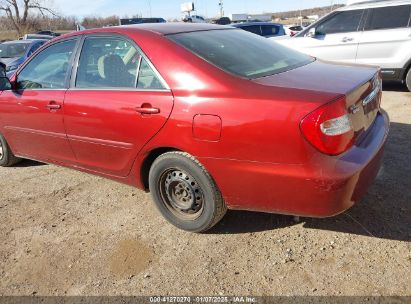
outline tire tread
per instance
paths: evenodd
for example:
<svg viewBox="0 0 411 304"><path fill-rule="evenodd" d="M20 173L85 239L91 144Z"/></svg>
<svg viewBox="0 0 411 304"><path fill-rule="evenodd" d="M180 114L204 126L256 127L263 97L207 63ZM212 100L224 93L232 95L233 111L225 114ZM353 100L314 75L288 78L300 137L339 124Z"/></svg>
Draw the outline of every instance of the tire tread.
<svg viewBox="0 0 411 304"><path fill-rule="evenodd" d="M192 231L195 232L204 232L210 229L214 226L223 218L227 211L227 207L224 201L221 193L216 184L214 180L203 165L199 162L197 158L188 153L179 151L170 151L172 152L167 152L161 155L154 161L153 166L154 166L156 162L162 160L162 159L173 158L177 156L183 157L191 161L200 168L202 172L207 178L210 182L212 189L213 193L215 193L215 203L216 207L213 215L213 219L207 227L203 227L200 231Z"/></svg>

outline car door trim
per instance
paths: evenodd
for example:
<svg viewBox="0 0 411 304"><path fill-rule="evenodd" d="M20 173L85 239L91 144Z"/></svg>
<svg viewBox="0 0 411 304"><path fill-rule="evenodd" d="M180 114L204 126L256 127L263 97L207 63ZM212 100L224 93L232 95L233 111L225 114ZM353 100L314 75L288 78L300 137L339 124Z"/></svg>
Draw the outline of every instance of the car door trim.
<svg viewBox="0 0 411 304"><path fill-rule="evenodd" d="M84 142L90 143L98 145L107 146L124 149L131 150L132 150L134 146L132 143L122 142L107 140L97 138L83 137L85 136L70 135L68 134L67 136L69 140Z"/></svg>
<svg viewBox="0 0 411 304"><path fill-rule="evenodd" d="M59 133L33 129L27 128L16 127L10 126L5 126L4 128L8 130L16 131L21 132L34 134L51 137L65 139L67 139L67 137L65 133Z"/></svg>

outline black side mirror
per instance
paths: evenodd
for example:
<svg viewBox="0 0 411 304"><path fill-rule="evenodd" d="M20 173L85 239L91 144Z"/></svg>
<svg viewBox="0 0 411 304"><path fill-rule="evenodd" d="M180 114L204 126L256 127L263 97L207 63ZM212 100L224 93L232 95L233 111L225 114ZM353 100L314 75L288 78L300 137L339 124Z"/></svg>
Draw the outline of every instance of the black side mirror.
<svg viewBox="0 0 411 304"><path fill-rule="evenodd" d="M12 89L12 85L9 79L8 78L4 76L0 76L0 91L9 90L11 90Z"/></svg>

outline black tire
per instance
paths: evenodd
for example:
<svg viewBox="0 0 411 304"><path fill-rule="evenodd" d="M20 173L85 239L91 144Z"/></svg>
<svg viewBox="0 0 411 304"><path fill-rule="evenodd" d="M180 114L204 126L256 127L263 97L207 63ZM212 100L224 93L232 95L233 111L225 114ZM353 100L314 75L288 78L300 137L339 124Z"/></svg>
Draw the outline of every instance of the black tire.
<svg viewBox="0 0 411 304"><path fill-rule="evenodd" d="M221 194L213 179L207 171L200 163L197 159L187 153L179 152L171 152L161 155L156 159L151 167L149 175L149 185L152 196L157 207L166 220L175 226L186 231L199 233L207 231L220 221L226 213L227 209Z"/></svg>
<svg viewBox="0 0 411 304"><path fill-rule="evenodd" d="M20 159L14 156L7 142L4 137L0 134L0 167L9 167L14 165L20 161Z"/></svg>
<svg viewBox="0 0 411 304"><path fill-rule="evenodd" d="M405 79L405 83L409 91L411 92L411 66L408 71Z"/></svg>

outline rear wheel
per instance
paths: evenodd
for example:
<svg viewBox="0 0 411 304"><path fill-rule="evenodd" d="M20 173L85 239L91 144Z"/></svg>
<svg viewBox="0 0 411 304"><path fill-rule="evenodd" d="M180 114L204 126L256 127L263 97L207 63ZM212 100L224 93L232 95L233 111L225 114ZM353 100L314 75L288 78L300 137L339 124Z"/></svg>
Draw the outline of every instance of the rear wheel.
<svg viewBox="0 0 411 304"><path fill-rule="evenodd" d="M0 134L0 166L3 167L7 167L12 166L20 161L20 159L14 156L7 142L4 137Z"/></svg>
<svg viewBox="0 0 411 304"><path fill-rule="evenodd" d="M411 92L411 67L410 67L407 73L405 80L406 85L409 91Z"/></svg>
<svg viewBox="0 0 411 304"><path fill-rule="evenodd" d="M181 229L192 232L203 232L208 230L221 220L227 209L221 194L212 178L203 166L192 156L186 153L180 152L169 152L157 158L150 169L149 182L150 189L155 203L162 215L172 224Z"/></svg>

